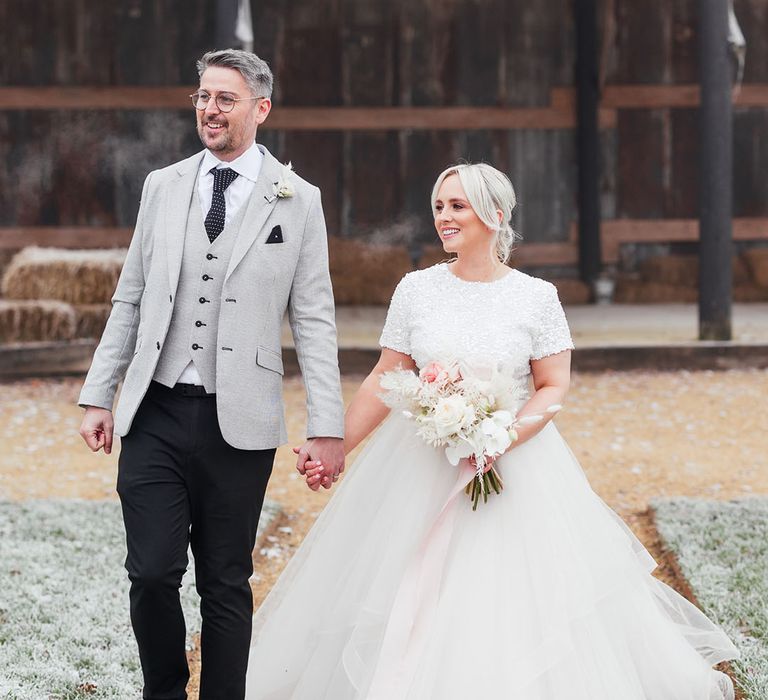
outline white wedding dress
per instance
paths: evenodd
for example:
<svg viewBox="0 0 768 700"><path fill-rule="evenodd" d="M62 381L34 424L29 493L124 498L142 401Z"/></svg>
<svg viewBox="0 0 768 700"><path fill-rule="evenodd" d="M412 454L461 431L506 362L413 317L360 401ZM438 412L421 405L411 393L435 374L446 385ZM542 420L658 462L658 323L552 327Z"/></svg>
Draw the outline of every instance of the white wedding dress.
<svg viewBox="0 0 768 700"><path fill-rule="evenodd" d="M393 414L379 429L353 465L256 615L247 684L247 700L720 700L725 697L710 666L739 655L727 636L692 604L651 575L655 561L618 516L591 490L582 470L553 423L496 462L506 488L473 511L468 496L457 490L466 482L440 451L423 443L406 417ZM553 285L515 270L493 283L471 283L457 278L445 263L406 275L394 294L380 344L412 356L420 368L435 358L496 363L528 387L531 361L572 348L570 333Z"/></svg>

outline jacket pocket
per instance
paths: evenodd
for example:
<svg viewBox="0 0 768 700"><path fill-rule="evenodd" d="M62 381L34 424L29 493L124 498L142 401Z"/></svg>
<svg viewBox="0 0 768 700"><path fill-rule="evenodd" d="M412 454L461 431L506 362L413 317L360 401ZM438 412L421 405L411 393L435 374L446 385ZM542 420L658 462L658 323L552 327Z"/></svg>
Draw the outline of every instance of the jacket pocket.
<svg viewBox="0 0 768 700"><path fill-rule="evenodd" d="M257 349L256 363L260 366L283 375L284 371L281 354L268 349L262 346L258 346Z"/></svg>

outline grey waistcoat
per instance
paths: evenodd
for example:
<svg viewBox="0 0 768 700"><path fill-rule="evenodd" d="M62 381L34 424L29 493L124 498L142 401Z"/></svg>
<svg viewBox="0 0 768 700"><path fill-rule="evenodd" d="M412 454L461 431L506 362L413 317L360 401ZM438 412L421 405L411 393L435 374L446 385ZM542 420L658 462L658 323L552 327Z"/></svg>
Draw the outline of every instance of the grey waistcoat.
<svg viewBox="0 0 768 700"><path fill-rule="evenodd" d="M216 392L216 346L222 287L236 237L239 232L247 205L246 201L213 243L209 243L205 229L196 184L187 220L181 269L170 326L159 359L154 376L154 380L169 387L174 385L190 360L193 362L208 392Z"/></svg>

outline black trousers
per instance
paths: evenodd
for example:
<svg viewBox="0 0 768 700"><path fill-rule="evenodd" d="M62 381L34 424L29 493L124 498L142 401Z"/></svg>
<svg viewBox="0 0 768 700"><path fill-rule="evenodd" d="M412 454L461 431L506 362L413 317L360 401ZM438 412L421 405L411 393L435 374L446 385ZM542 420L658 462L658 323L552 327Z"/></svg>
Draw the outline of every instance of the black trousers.
<svg viewBox="0 0 768 700"><path fill-rule="evenodd" d="M179 596L180 583L188 563L187 553L190 543L194 557L197 590L201 597L202 633L202 662L200 700L241 700L244 696L253 607L249 578L253 571L252 554L259 517L276 450L249 451L237 449L227 444L220 433L214 396L187 397L153 381L140 406L129 434L122 438L117 488L121 501L127 540L126 568L130 579L130 610L144 677L145 700L185 700L189 673L185 651L185 627Z"/></svg>

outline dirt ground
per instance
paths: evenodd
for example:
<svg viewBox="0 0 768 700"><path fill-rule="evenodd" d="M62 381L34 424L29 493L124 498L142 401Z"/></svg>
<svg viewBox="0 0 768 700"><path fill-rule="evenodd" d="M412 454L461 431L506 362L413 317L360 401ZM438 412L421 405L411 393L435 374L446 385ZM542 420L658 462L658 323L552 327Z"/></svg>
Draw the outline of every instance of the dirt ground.
<svg viewBox="0 0 768 700"><path fill-rule="evenodd" d="M673 561L662 552L648 509L650 498L683 495L726 500L752 494L768 494L768 416L764 398L768 393L768 371L735 370L726 372L612 373L575 375L562 413L556 423L581 463L595 491L623 517L661 562L659 575L687 594ZM0 501L42 498L74 498L97 499L114 497L117 450L110 456L90 454L76 434L82 411L75 404L80 385L80 379L22 381L0 385ZM308 491L293 468L294 458L288 446L280 449L267 496L280 503L285 512L260 550L255 552L254 599L258 606L331 494ZM300 444L305 424L303 388L298 378L285 381L287 417L291 444ZM350 399L361 377L344 378L345 400ZM190 698L197 698L193 681Z"/></svg>

